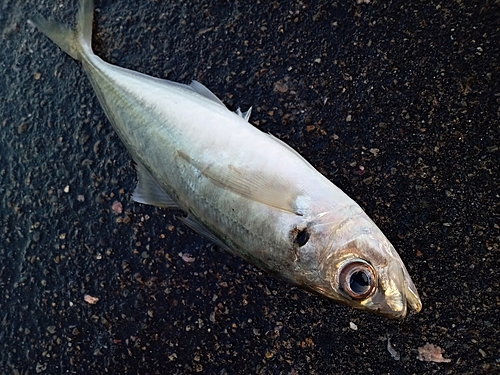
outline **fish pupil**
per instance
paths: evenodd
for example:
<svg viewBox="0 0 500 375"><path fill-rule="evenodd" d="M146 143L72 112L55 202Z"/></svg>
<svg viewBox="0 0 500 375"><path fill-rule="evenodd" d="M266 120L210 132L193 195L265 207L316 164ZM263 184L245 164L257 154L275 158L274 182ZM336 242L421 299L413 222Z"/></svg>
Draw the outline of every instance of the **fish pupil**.
<svg viewBox="0 0 500 375"><path fill-rule="evenodd" d="M308 241L310 236L306 228L303 230L299 231L295 239L295 243L300 247L304 246Z"/></svg>
<svg viewBox="0 0 500 375"><path fill-rule="evenodd" d="M357 271L352 274L350 278L350 288L354 293L359 294L364 294L369 289L371 284L370 281L371 281L369 275L368 276L366 272L361 271Z"/></svg>

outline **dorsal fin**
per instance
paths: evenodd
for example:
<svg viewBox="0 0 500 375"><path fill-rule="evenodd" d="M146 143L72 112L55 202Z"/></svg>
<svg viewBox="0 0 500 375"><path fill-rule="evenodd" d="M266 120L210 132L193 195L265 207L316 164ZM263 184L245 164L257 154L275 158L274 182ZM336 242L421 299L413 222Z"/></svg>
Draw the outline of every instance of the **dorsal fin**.
<svg viewBox="0 0 500 375"><path fill-rule="evenodd" d="M251 115L252 109L252 107L251 107L246 111L244 112L243 113L239 107L236 111L236 115L237 114L241 117L247 121L248 121Z"/></svg>
<svg viewBox="0 0 500 375"><path fill-rule="evenodd" d="M188 85L189 88L208 99L209 99L217 103L226 108L223 102L205 86L199 82L195 80L193 80L190 85Z"/></svg>
<svg viewBox="0 0 500 375"><path fill-rule="evenodd" d="M279 144L283 147L284 147L291 152L301 159L306 165L315 170L316 170L307 160L294 149L284 142L270 133L267 133L268 136Z"/></svg>

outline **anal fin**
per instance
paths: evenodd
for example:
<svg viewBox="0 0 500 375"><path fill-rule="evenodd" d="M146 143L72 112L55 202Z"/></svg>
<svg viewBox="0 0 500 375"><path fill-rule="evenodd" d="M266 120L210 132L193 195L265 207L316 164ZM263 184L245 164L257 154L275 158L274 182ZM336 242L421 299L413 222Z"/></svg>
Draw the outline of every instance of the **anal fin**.
<svg viewBox="0 0 500 375"><path fill-rule="evenodd" d="M136 162L137 164L138 184L134 191L132 198L135 202L166 208L180 208L158 184L146 168L140 162Z"/></svg>

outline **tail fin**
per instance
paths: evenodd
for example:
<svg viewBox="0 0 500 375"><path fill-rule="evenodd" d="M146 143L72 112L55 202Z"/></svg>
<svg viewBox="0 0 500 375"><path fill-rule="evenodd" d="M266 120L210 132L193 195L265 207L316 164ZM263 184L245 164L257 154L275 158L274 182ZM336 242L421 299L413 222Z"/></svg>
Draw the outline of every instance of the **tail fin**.
<svg viewBox="0 0 500 375"><path fill-rule="evenodd" d="M94 5L92 0L80 0L76 29L74 30L67 26L57 22L47 20L42 17L35 17L27 21L36 27L43 33L60 47L64 51L77 60L82 60L83 56L92 53L91 44L93 17Z"/></svg>

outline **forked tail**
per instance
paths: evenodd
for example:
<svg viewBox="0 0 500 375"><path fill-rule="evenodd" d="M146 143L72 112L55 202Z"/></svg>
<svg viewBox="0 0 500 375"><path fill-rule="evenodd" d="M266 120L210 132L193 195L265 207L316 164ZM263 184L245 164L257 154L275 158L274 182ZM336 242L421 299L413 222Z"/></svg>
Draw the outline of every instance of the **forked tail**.
<svg viewBox="0 0 500 375"><path fill-rule="evenodd" d="M85 55L92 54L91 44L93 17L94 5L92 0L81 0L77 17L77 24L75 30L66 25L37 16L31 18L28 22L36 27L68 54L75 59L81 61Z"/></svg>

